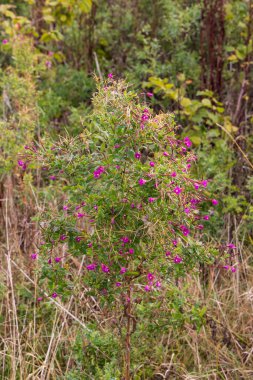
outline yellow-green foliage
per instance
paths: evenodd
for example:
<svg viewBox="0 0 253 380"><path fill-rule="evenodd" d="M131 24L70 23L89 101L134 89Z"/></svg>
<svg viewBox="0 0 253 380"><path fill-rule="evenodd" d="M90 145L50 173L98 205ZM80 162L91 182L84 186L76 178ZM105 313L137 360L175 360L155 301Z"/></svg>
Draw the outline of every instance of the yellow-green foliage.
<svg viewBox="0 0 253 380"><path fill-rule="evenodd" d="M25 144L29 144L33 139L38 119L37 95L35 79L36 79L36 66L38 63L38 57L35 53L30 40L26 38L16 38L13 43L13 50L12 57L14 64L6 69L3 74L2 81L2 95L1 99L2 107L2 113L0 121L1 148L0 165L1 169L5 172L9 170L16 165L17 155Z"/></svg>

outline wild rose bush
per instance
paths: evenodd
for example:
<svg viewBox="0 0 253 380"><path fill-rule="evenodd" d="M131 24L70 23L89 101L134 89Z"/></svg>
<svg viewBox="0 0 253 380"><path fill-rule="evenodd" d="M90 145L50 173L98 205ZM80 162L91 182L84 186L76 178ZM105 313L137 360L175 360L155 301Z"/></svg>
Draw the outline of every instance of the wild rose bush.
<svg viewBox="0 0 253 380"><path fill-rule="evenodd" d="M84 129L83 134L77 139L61 139L53 147L45 142L37 148L30 148L26 157L26 162L36 157L44 172L45 179L53 181L63 188L66 198L53 213L49 210L44 216L44 239L39 250L31 259L39 259L42 279L47 279L53 297L71 295L74 280L69 262L71 256L85 257L81 277L92 294L99 294L113 300L117 294L126 295L130 283L133 293L153 294L158 292L176 278L183 276L190 271L199 271L199 264L212 264L220 252L205 241L204 234L205 226L212 214L212 209L219 203L208 193L208 178L192 178L191 169L196 163L197 158L192 150L192 144L188 136L180 139L176 136L176 127L171 114L154 115L149 106L140 104L136 94L127 88L123 81L114 81L110 75L107 83L98 83L98 90L93 99L94 110ZM67 243L67 251L62 249Z"/></svg>

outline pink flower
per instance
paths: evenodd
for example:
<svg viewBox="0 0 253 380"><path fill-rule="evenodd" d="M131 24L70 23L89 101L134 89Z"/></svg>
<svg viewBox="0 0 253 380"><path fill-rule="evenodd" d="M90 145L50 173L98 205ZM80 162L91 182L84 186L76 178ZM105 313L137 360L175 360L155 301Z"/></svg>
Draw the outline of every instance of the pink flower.
<svg viewBox="0 0 253 380"><path fill-rule="evenodd" d="M171 256L171 252L170 251L166 251L166 255L165 253L166 257L167 257Z"/></svg>
<svg viewBox="0 0 253 380"><path fill-rule="evenodd" d="M182 262L182 258L177 255L176 255L173 260L175 264L176 263L181 263Z"/></svg>
<svg viewBox="0 0 253 380"><path fill-rule="evenodd" d="M227 245L227 248L232 249L236 249L236 246L233 244L231 243Z"/></svg>
<svg viewBox="0 0 253 380"><path fill-rule="evenodd" d="M192 143L190 139L188 138L190 137L185 137L183 141L184 141L184 143L187 147L191 147L192 145Z"/></svg>
<svg viewBox="0 0 253 380"><path fill-rule="evenodd" d="M177 186L174 190L174 193L178 195L182 192L182 188L178 187Z"/></svg>
<svg viewBox="0 0 253 380"><path fill-rule="evenodd" d="M122 285L120 282L116 282L116 286L119 287Z"/></svg>
<svg viewBox="0 0 253 380"><path fill-rule="evenodd" d="M159 281L157 281L155 285L158 289L159 288L161 287L161 282Z"/></svg>
<svg viewBox="0 0 253 380"><path fill-rule="evenodd" d="M190 213L190 209L189 208L185 208L184 211L187 215L188 214Z"/></svg>
<svg viewBox="0 0 253 380"><path fill-rule="evenodd" d="M37 300L39 302L43 300L43 297L38 297Z"/></svg>
<svg viewBox="0 0 253 380"><path fill-rule="evenodd" d="M102 174L105 172L105 168L103 166L99 166L94 172L93 174L95 178L99 178L101 175Z"/></svg>
<svg viewBox="0 0 253 380"><path fill-rule="evenodd" d="M113 74L111 73L109 73L108 76L109 79L113 79Z"/></svg>
<svg viewBox="0 0 253 380"><path fill-rule="evenodd" d="M149 285L146 285L144 289L147 293L148 292L151 290Z"/></svg>
<svg viewBox="0 0 253 380"><path fill-rule="evenodd" d="M235 267L231 267L231 272L235 273L237 270L237 268Z"/></svg>
<svg viewBox="0 0 253 380"><path fill-rule="evenodd" d="M91 242L87 244L88 248L91 248L92 247L92 243Z"/></svg>
<svg viewBox="0 0 253 380"><path fill-rule="evenodd" d="M213 206L218 205L219 201L218 203L218 200L214 199L212 199L212 204L215 205Z"/></svg>
<svg viewBox="0 0 253 380"><path fill-rule="evenodd" d="M141 157L141 154L138 152L135 153L135 158L138 159L142 158Z"/></svg>
<svg viewBox="0 0 253 380"><path fill-rule="evenodd" d="M3 39L2 42L3 45L6 45L9 41L7 39Z"/></svg>
<svg viewBox="0 0 253 380"><path fill-rule="evenodd" d="M177 239L176 239L172 241L172 244L175 246L177 246L178 242L177 243Z"/></svg>
<svg viewBox="0 0 253 380"><path fill-rule="evenodd" d="M205 227L201 224L195 227L198 229L201 230Z"/></svg>
<svg viewBox="0 0 253 380"><path fill-rule="evenodd" d="M155 166L155 162L152 161L149 163L151 167L154 167Z"/></svg>
<svg viewBox="0 0 253 380"><path fill-rule="evenodd" d="M180 228L184 236L188 236L190 234L190 230L184 225L181 225Z"/></svg>
<svg viewBox="0 0 253 380"><path fill-rule="evenodd" d="M52 295L52 298L57 298L58 295L55 291Z"/></svg>
<svg viewBox="0 0 253 380"><path fill-rule="evenodd" d="M27 166L25 162L21 160L18 160L18 165L24 170L25 170Z"/></svg>
<svg viewBox="0 0 253 380"><path fill-rule="evenodd" d="M85 216L85 214L83 213L77 213L77 218L79 218L79 219Z"/></svg>
<svg viewBox="0 0 253 380"><path fill-rule="evenodd" d="M147 181L146 180L141 178L139 181L139 185L141 186L145 185Z"/></svg>
<svg viewBox="0 0 253 380"><path fill-rule="evenodd" d="M148 273L147 275L147 279L150 281L152 281L154 279L154 275L152 273Z"/></svg>
<svg viewBox="0 0 253 380"><path fill-rule="evenodd" d="M134 254L134 249L132 248L130 248L128 252L130 253L128 254Z"/></svg>
<svg viewBox="0 0 253 380"><path fill-rule="evenodd" d="M50 178L49 179L54 181L55 179L56 181L56 176L52 175L48 177Z"/></svg>
<svg viewBox="0 0 253 380"><path fill-rule="evenodd" d="M34 254L30 254L32 255L30 256L32 260L36 260L38 255L36 253L32 253Z"/></svg>
<svg viewBox="0 0 253 380"><path fill-rule="evenodd" d="M146 96L147 95L149 97L153 97L153 93L151 92L147 92Z"/></svg>
<svg viewBox="0 0 253 380"><path fill-rule="evenodd" d="M229 270L230 267L227 265L223 266L224 269Z"/></svg>
<svg viewBox="0 0 253 380"><path fill-rule="evenodd" d="M163 155L163 156L168 157L169 155L169 153L168 152L164 152Z"/></svg>
<svg viewBox="0 0 253 380"><path fill-rule="evenodd" d="M123 267L121 267L120 272L120 274L124 274L127 270L127 268Z"/></svg>
<svg viewBox="0 0 253 380"><path fill-rule="evenodd" d="M149 203L151 203L155 202L156 198L150 197L148 199Z"/></svg>
<svg viewBox="0 0 253 380"><path fill-rule="evenodd" d="M109 267L104 264L101 264L101 268L104 273L109 273L110 269L109 271Z"/></svg>
<svg viewBox="0 0 253 380"><path fill-rule="evenodd" d="M177 173L176 172L172 172L171 175L171 177L176 177L177 175Z"/></svg>
<svg viewBox="0 0 253 380"><path fill-rule="evenodd" d="M61 259L60 257L56 257L55 260L56 263L58 263L62 260Z"/></svg>
<svg viewBox="0 0 253 380"><path fill-rule="evenodd" d="M68 210L69 207L66 205L64 205L63 208L63 210Z"/></svg>
<svg viewBox="0 0 253 380"><path fill-rule="evenodd" d="M52 66L52 62L47 60L45 63L46 66L49 70Z"/></svg>
<svg viewBox="0 0 253 380"><path fill-rule="evenodd" d="M60 240L63 241L67 239L67 235L64 234L60 236Z"/></svg>
<svg viewBox="0 0 253 380"><path fill-rule="evenodd" d="M92 271L96 269L96 264L94 263L92 264L90 264L86 266L86 268L88 271Z"/></svg>
<svg viewBox="0 0 253 380"><path fill-rule="evenodd" d="M209 220L210 216L209 218L209 215L204 215L203 218L205 220Z"/></svg>
<svg viewBox="0 0 253 380"><path fill-rule="evenodd" d="M207 180L203 180L202 182L201 180L201 183L203 187L207 187L208 183L208 181Z"/></svg>
<svg viewBox="0 0 253 380"><path fill-rule="evenodd" d="M81 238L82 237L78 236L74 239L78 242L82 241L81 240Z"/></svg>
<svg viewBox="0 0 253 380"><path fill-rule="evenodd" d="M198 190L200 186L198 183L194 183L194 186L196 190Z"/></svg>
<svg viewBox="0 0 253 380"><path fill-rule="evenodd" d="M125 236L121 238L121 241L126 244L127 243L131 242L130 241L130 239L126 236Z"/></svg>

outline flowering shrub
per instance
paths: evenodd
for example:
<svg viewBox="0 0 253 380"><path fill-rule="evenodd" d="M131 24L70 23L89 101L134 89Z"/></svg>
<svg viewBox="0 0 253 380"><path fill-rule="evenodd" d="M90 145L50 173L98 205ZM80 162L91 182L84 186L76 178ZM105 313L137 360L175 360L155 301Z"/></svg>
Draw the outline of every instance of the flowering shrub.
<svg viewBox="0 0 253 380"><path fill-rule="evenodd" d="M66 198L53 213L47 213L46 218L45 240L41 246L38 258L42 266L42 277L48 277L53 296L71 293L72 278L66 265L71 256L86 256L82 275L91 292L109 296L112 300L115 294L124 294L130 283L133 291L144 293L157 292L174 278L182 276L190 270L198 270L199 264L212 263L219 252L208 245L203 238L205 226L212 214L212 208L218 204L218 200L210 198L207 179L195 179L191 177L190 171L197 158L191 148L191 140L187 137L181 140L176 137L176 128L172 115L164 114L154 115L151 109L138 103L137 95L129 90L123 81L116 82L110 75L106 84L99 84L98 91L93 98L94 111L82 135L76 140L63 139L53 146L43 143L39 149L30 149L40 162L49 181L56 181L63 187ZM67 242L67 251L62 249ZM22 166L28 164L22 160ZM57 257L56 252L62 252Z"/></svg>
<svg viewBox="0 0 253 380"><path fill-rule="evenodd" d="M177 137L173 116L169 114L154 115L150 107L139 103L137 95L129 89L123 81L115 81L111 74L105 83L98 83L98 90L93 99L94 110L81 136L75 139L62 138L53 146L45 140L37 147L27 147L26 154L18 164L23 168L29 167L29 162L36 158L43 171L44 180L55 187L60 186L65 195L54 210L49 210L42 216L44 240L38 251L31 255L31 259L39 263L41 281L46 281L52 298L66 297L73 293L77 282L84 282L86 294L95 296L102 302L112 303L116 300L121 300L125 316L128 320L126 335L126 379L129 379L130 355L130 336L135 328L137 307L132 306L146 299L151 303L162 297L174 282L183 277L190 271L198 272L200 264L216 264L226 250L216 248L205 239L205 227L219 202L210 195L208 189L208 178L192 178L191 169L196 163L197 158L191 148L192 144L188 137L181 139ZM77 279L71 264L78 257L82 257L82 269ZM223 269L235 271L235 267L226 264ZM231 252L235 247L225 247ZM197 319L195 310L192 318ZM198 318L203 318L203 311ZM170 293L172 298L176 296Z"/></svg>

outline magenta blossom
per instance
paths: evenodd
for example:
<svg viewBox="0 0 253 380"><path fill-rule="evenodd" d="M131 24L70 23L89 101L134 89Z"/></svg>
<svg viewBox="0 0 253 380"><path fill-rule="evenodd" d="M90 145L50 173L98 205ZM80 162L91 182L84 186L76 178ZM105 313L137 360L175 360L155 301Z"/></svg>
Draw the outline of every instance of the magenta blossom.
<svg viewBox="0 0 253 380"><path fill-rule="evenodd" d="M209 215L204 215L203 218L205 220L209 220L210 216L209 218Z"/></svg>
<svg viewBox="0 0 253 380"><path fill-rule="evenodd" d="M148 273L147 275L147 279L150 281L152 281L154 279L154 275L152 273Z"/></svg>
<svg viewBox="0 0 253 380"><path fill-rule="evenodd" d="M177 264L182 262L182 258L177 255L176 255L173 260L175 264L176 263Z"/></svg>
<svg viewBox="0 0 253 380"><path fill-rule="evenodd" d="M175 171L171 173L171 177L176 177L177 175L177 173Z"/></svg>
<svg viewBox="0 0 253 380"><path fill-rule="evenodd" d="M185 137L183 141L184 141L184 143L187 147L191 147L192 145L192 143L190 139L188 138L190 137Z"/></svg>
<svg viewBox="0 0 253 380"><path fill-rule="evenodd" d="M189 208L185 208L184 211L187 215L188 214L190 213L190 209Z"/></svg>
<svg viewBox="0 0 253 380"><path fill-rule="evenodd" d="M235 267L231 267L231 272L235 273L237 270L237 268Z"/></svg>
<svg viewBox="0 0 253 380"><path fill-rule="evenodd" d="M116 286L119 287L122 285L120 282L116 282Z"/></svg>
<svg viewBox="0 0 253 380"><path fill-rule="evenodd" d="M8 39L3 39L2 42L3 45L5 45L9 42Z"/></svg>
<svg viewBox="0 0 253 380"><path fill-rule="evenodd" d="M167 257L171 256L171 252L170 251L166 251L165 256L166 254L166 258Z"/></svg>
<svg viewBox="0 0 253 380"><path fill-rule="evenodd" d="M146 285L144 289L146 292L149 292L151 289L149 285Z"/></svg>
<svg viewBox="0 0 253 380"><path fill-rule="evenodd" d="M104 273L109 273L110 269L109 271L109 267L104 264L101 264L101 268Z"/></svg>
<svg viewBox="0 0 253 380"><path fill-rule="evenodd" d="M92 271L96 269L96 264L94 263L92 264L90 264L86 266L86 268L88 271Z"/></svg>
<svg viewBox="0 0 253 380"><path fill-rule="evenodd" d="M128 254L134 254L134 249L132 248L130 248L128 252L130 253Z"/></svg>
<svg viewBox="0 0 253 380"><path fill-rule="evenodd" d="M161 282L159 281L157 281L155 285L158 289L159 288L161 287Z"/></svg>
<svg viewBox="0 0 253 380"><path fill-rule="evenodd" d="M155 202L156 198L150 197L148 199L149 204L150 203L151 203Z"/></svg>
<svg viewBox="0 0 253 380"><path fill-rule="evenodd" d="M218 205L219 202L217 201L219 200L213 199L212 198L212 203L214 206Z"/></svg>
<svg viewBox="0 0 253 380"><path fill-rule="evenodd" d="M202 182L201 180L201 183L203 187L207 187L208 183L208 181L207 180L203 180Z"/></svg>
<svg viewBox="0 0 253 380"><path fill-rule="evenodd" d="M163 156L168 157L169 155L169 153L165 151L164 153L163 151Z"/></svg>
<svg viewBox="0 0 253 380"><path fill-rule="evenodd" d="M36 253L32 253L34 254L30 254L32 255L30 256L32 260L36 260L38 255Z"/></svg>
<svg viewBox="0 0 253 380"><path fill-rule="evenodd" d="M85 216L85 214L83 213L77 213L77 218L79 218L79 219Z"/></svg>
<svg viewBox="0 0 253 380"><path fill-rule="evenodd" d="M124 274L127 270L127 268L123 267L121 267L120 272L120 274Z"/></svg>
<svg viewBox="0 0 253 380"><path fill-rule="evenodd" d="M142 158L141 157L141 154L138 152L135 153L135 158L138 159Z"/></svg>
<svg viewBox="0 0 253 380"><path fill-rule="evenodd" d="M43 300L43 297L38 297L37 300L39 302Z"/></svg>
<svg viewBox="0 0 253 380"><path fill-rule="evenodd" d="M184 236L188 236L190 234L190 230L184 225L181 225L180 228Z"/></svg>
<svg viewBox="0 0 253 380"><path fill-rule="evenodd" d="M232 249L236 249L236 246L233 244L231 243L227 245L227 248Z"/></svg>
<svg viewBox="0 0 253 380"><path fill-rule="evenodd" d="M62 260L61 259L60 257L56 257L55 260L56 263L58 263Z"/></svg>
<svg viewBox="0 0 253 380"><path fill-rule="evenodd" d="M151 167L154 167L155 166L155 162L152 161L149 163Z"/></svg>
<svg viewBox="0 0 253 380"><path fill-rule="evenodd" d="M78 237L75 237L76 242L80 242L81 241L81 237L80 236L76 236Z"/></svg>
<svg viewBox="0 0 253 380"><path fill-rule="evenodd" d="M176 239L172 241L172 244L175 246L177 246L178 242L177 243L177 239Z"/></svg>
<svg viewBox="0 0 253 380"><path fill-rule="evenodd" d="M63 210L68 210L69 207L66 205L64 205L63 208Z"/></svg>
<svg viewBox="0 0 253 380"><path fill-rule="evenodd" d="M56 180L56 176L55 175L51 175L50 177L49 175L49 179L53 181Z"/></svg>
<svg viewBox="0 0 253 380"><path fill-rule="evenodd" d="M182 188L178 187L177 186L174 190L174 193L178 195L182 192Z"/></svg>
<svg viewBox="0 0 253 380"><path fill-rule="evenodd" d="M55 292L52 293L52 298L57 298L58 294Z"/></svg>
<svg viewBox="0 0 253 380"><path fill-rule="evenodd" d="M60 240L63 241L67 239L67 235L64 234L60 236Z"/></svg>
<svg viewBox="0 0 253 380"><path fill-rule="evenodd" d="M146 96L147 95L149 97L153 97L153 93L151 92L147 92Z"/></svg>
<svg viewBox="0 0 253 380"><path fill-rule="evenodd" d="M105 172L105 168L103 166L99 166L94 172L93 174L95 178L99 178L101 175L102 174Z"/></svg>
<svg viewBox="0 0 253 380"><path fill-rule="evenodd" d="M147 181L146 180L141 178L139 181L139 185L141 186L145 185Z"/></svg>
<svg viewBox="0 0 253 380"><path fill-rule="evenodd" d="M24 170L27 168L27 164L23 161L22 160L18 160L18 165Z"/></svg>
<svg viewBox="0 0 253 380"><path fill-rule="evenodd" d="M194 186L196 190L198 190L200 186L198 183L194 183Z"/></svg>
<svg viewBox="0 0 253 380"><path fill-rule="evenodd" d="M108 76L109 79L113 79L113 74L111 73L109 73Z"/></svg>
<svg viewBox="0 0 253 380"><path fill-rule="evenodd" d="M131 242L130 241L130 239L126 236L125 236L121 238L121 241L126 244L127 243Z"/></svg>

